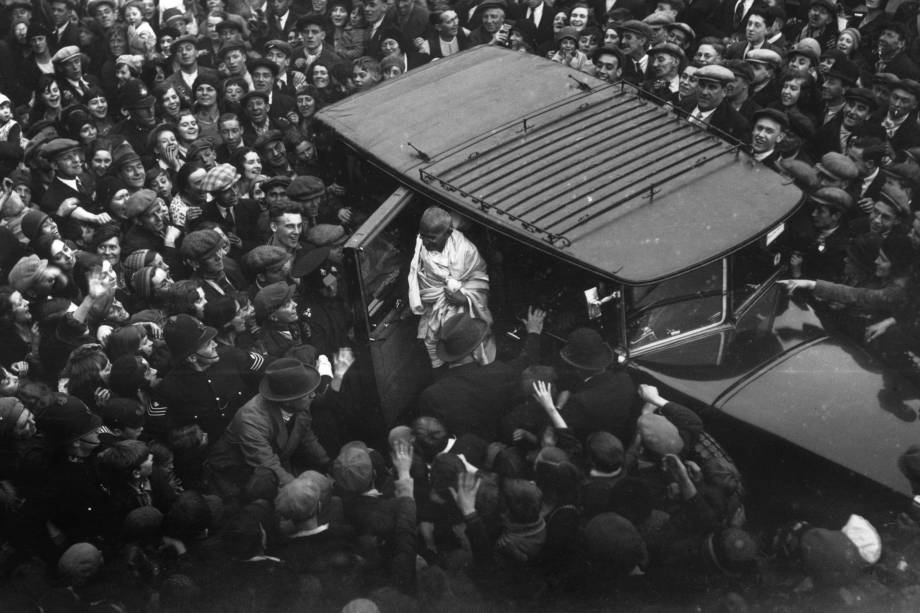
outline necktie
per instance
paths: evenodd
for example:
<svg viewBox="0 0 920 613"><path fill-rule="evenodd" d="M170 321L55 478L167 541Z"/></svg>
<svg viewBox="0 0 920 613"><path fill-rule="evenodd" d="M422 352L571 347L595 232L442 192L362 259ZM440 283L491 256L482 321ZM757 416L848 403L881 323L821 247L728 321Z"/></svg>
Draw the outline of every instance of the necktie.
<svg viewBox="0 0 920 613"><path fill-rule="evenodd" d="M83 192L83 186L81 181L79 178L75 178L75 181L77 189L82 195Z"/></svg>
<svg viewBox="0 0 920 613"><path fill-rule="evenodd" d="M744 7L745 3L744 0L739 0L736 6L733 18L733 26L736 30L739 26L740 27L742 19L744 15Z"/></svg>

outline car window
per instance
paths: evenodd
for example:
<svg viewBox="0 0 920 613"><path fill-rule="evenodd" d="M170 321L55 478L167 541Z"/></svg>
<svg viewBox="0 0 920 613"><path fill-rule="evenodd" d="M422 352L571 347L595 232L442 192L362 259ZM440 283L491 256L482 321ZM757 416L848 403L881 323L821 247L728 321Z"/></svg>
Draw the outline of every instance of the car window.
<svg viewBox="0 0 920 613"><path fill-rule="evenodd" d="M733 312L742 308L749 299L766 283L772 279L780 267L780 259L778 253L765 248L761 241L757 241L734 253L731 257L731 300Z"/></svg>
<svg viewBox="0 0 920 613"><path fill-rule="evenodd" d="M697 269L659 283L627 288L627 324L630 349L641 348L663 340L721 323L725 318L724 260L717 260Z"/></svg>

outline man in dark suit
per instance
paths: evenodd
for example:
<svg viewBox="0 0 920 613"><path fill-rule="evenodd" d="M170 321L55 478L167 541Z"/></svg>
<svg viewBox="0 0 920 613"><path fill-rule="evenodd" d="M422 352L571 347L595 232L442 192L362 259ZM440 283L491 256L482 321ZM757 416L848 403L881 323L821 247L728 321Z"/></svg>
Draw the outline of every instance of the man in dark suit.
<svg viewBox="0 0 920 613"><path fill-rule="evenodd" d="M874 67L876 73L892 73L903 79L920 80L920 67L907 55L907 48L909 37L909 30L905 24L891 20L883 28L879 36L878 45L878 56Z"/></svg>
<svg viewBox="0 0 920 613"><path fill-rule="evenodd" d="M872 91L864 88L851 87L844 95L844 105L838 116L821 126L814 140L814 154L820 156L832 151L843 153L847 151L846 144L854 136L872 135L882 140L886 139L886 134L878 123L866 124L870 114L877 106L877 101Z"/></svg>
<svg viewBox="0 0 920 613"><path fill-rule="evenodd" d="M645 81L648 70L649 57L647 49L652 36L651 26L641 21L635 20L630 20L623 23L618 29L620 36L619 46L623 50L625 58L622 75L623 80L637 85Z"/></svg>
<svg viewBox="0 0 920 613"><path fill-rule="evenodd" d="M539 343L546 313L537 309L531 309L526 320L527 338L522 353L510 362L495 361L485 365L477 363L473 355L490 333L489 325L483 320L471 318L467 313L458 313L443 323L437 344L437 356L447 364L446 372L434 383L424 390L419 399L419 415L436 417L455 435L474 434L488 441L498 440L500 420L505 411L509 409L523 369L539 356Z"/></svg>
<svg viewBox="0 0 920 613"><path fill-rule="evenodd" d="M364 13L367 24L365 36L365 54L374 57L380 57L381 32L385 27L393 24L388 17L388 10L389 6L386 0L368 0L364 6Z"/></svg>
<svg viewBox="0 0 920 613"><path fill-rule="evenodd" d="M769 31L775 20L775 15L765 6L755 6L747 14L744 26L744 39L736 43L731 44L726 51L725 58L744 60L748 52L757 49L771 49L777 52L781 51L766 41Z"/></svg>
<svg viewBox="0 0 920 613"><path fill-rule="evenodd" d="M51 58L56 70L60 76L58 80L62 98L62 106L66 107L75 104L79 104L83 97L91 88L100 86L97 76L84 74L81 50L75 45L61 47Z"/></svg>
<svg viewBox="0 0 920 613"><path fill-rule="evenodd" d="M724 66L714 65L708 65L699 69L695 74L699 84L695 108L686 103L681 109L690 122L702 127L711 128L717 130L720 136L727 135L739 141L746 142L750 139L750 129L748 121L733 108L730 102L726 97L726 87L736 79L733 72Z"/></svg>
<svg viewBox="0 0 920 613"><path fill-rule="evenodd" d="M336 79L341 83L345 84L351 75L351 67L345 59L333 50L333 45L325 45L326 32L329 26L327 18L320 14L309 14L297 20L297 30L301 32L304 42L302 53L295 59L295 67L306 75L313 63L319 62L329 67Z"/></svg>
<svg viewBox="0 0 920 613"><path fill-rule="evenodd" d="M432 58L442 58L466 49L471 46L467 36L459 26L459 16L452 8L439 12L432 12L429 17L435 33L429 36L427 40L428 55Z"/></svg>
<svg viewBox="0 0 920 613"><path fill-rule="evenodd" d="M871 123L880 124L887 134L890 152L905 150L916 145L920 140L920 128L916 121L918 105L920 98L920 83L910 79L903 79L892 85L890 91L888 110L884 117L878 117Z"/></svg>
<svg viewBox="0 0 920 613"><path fill-rule="evenodd" d="M555 10L543 0L525 0L521 3L512 5L509 9L509 17L515 21L523 19L530 21L534 26L536 31L535 40L538 46L553 40L554 36L553 23Z"/></svg>
<svg viewBox="0 0 920 613"><path fill-rule="evenodd" d="M844 274L844 261L851 237L842 223L847 213L853 206L853 199L847 192L838 188L826 187L817 190L810 195L808 200L813 207L810 214L812 223L794 244L794 251L790 258L790 268L793 276L797 278L818 279L833 282L841 282Z"/></svg>
<svg viewBox="0 0 920 613"><path fill-rule="evenodd" d="M42 197L40 209L57 220L68 217L72 217L81 222L99 225L110 222L111 217L96 206L91 193L92 184L89 176L82 171L84 157L80 143L69 139L55 139L44 146L44 152L54 171L54 178Z"/></svg>
<svg viewBox="0 0 920 613"><path fill-rule="evenodd" d="M752 115L753 125L751 140L751 151L754 158L766 166L779 171L777 163L782 158L779 146L785 136L785 130L788 129L789 123L787 116L782 111L770 108L756 110Z"/></svg>
<svg viewBox="0 0 920 613"><path fill-rule="evenodd" d="M195 97L192 87L198 76L208 74L218 79L218 74L215 69L199 65L198 54L197 38L192 35L184 35L174 40L170 48L174 62L180 67L163 81L173 87L185 104L190 106Z"/></svg>
<svg viewBox="0 0 920 613"><path fill-rule="evenodd" d="M260 46L267 41L275 39L288 41L290 33L294 31L297 25L297 17L291 7L293 0L269 0L268 4L270 9L265 16L267 23L267 27L262 35L254 36L257 40L257 45Z"/></svg>
<svg viewBox="0 0 920 613"><path fill-rule="evenodd" d="M70 17L71 13L75 8L75 3L71 0L51 0L48 4L54 24L54 31L49 41L52 53L63 47L80 44L78 27L71 22Z"/></svg>
<svg viewBox="0 0 920 613"><path fill-rule="evenodd" d="M253 82L253 90L267 93L269 107L268 112L269 116L276 119L290 117L292 113L296 115L296 103L294 98L276 91L275 84L279 69L275 63L265 58L258 58L248 62L248 69Z"/></svg>

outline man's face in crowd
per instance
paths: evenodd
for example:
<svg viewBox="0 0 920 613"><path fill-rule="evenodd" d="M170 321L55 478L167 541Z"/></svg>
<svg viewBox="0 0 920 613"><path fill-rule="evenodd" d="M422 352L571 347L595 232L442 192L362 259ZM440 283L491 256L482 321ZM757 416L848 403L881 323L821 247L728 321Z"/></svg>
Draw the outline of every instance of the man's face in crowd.
<svg viewBox="0 0 920 613"><path fill-rule="evenodd" d="M626 31L621 34L619 45L626 55L636 58L642 57L645 53L645 48L647 41L645 38L637 35L634 32Z"/></svg>
<svg viewBox="0 0 920 613"><path fill-rule="evenodd" d="M266 67L259 66L255 68L251 73L254 89L257 91L263 91L267 93L272 90L274 83L274 77L271 71Z"/></svg>
<svg viewBox="0 0 920 613"><path fill-rule="evenodd" d="M769 80L773 77L773 70L769 65L759 62L749 62L749 63L753 70L753 79L752 83L755 85L759 85Z"/></svg>
<svg viewBox="0 0 920 613"><path fill-rule="evenodd" d="M686 51L686 50L689 45L689 38L686 32L673 28L668 31L667 42L678 46Z"/></svg>
<svg viewBox="0 0 920 613"><path fill-rule="evenodd" d="M903 89L895 88L891 93L889 97L889 114L893 119L897 120L916 110L918 102L915 95Z"/></svg>
<svg viewBox="0 0 920 613"><path fill-rule="evenodd" d="M96 11L95 17L104 30L107 30L113 26L116 18L116 14L111 6L103 4L98 7Z"/></svg>
<svg viewBox="0 0 920 613"><path fill-rule="evenodd" d="M898 219L897 212L889 203L882 201L875 202L873 211L870 216L870 229L877 234L886 237L898 224Z"/></svg>
<svg viewBox="0 0 920 613"><path fill-rule="evenodd" d="M216 166L217 158L215 150L210 147L208 147L198 152L192 162L197 162L200 166L206 170L209 170Z"/></svg>
<svg viewBox="0 0 920 613"><path fill-rule="evenodd" d="M807 72L812 68L812 62L810 58L800 54L793 54L788 61L788 67L792 69Z"/></svg>
<svg viewBox="0 0 920 613"><path fill-rule="evenodd" d="M452 231L450 224L443 227L436 226L432 227L422 226L419 231L419 237L421 238L423 246L429 251L434 252L440 252L444 249Z"/></svg>
<svg viewBox="0 0 920 613"><path fill-rule="evenodd" d="M714 109L721 103L725 96L726 90L724 86L718 82L707 80L702 80L698 82L698 98L697 102L699 107L702 111L706 111Z"/></svg>
<svg viewBox="0 0 920 613"><path fill-rule="evenodd" d="M366 21L369 25L377 23L381 19L382 19L388 7L386 0L369 0L365 5L364 12Z"/></svg>
<svg viewBox="0 0 920 613"><path fill-rule="evenodd" d="M836 102L842 99L843 96L846 89L842 80L835 77L826 77L821 87L821 96L823 101L828 102Z"/></svg>
<svg viewBox="0 0 920 613"><path fill-rule="evenodd" d="M119 177L131 188L138 189L143 187L146 176L145 170L141 161L134 161L122 165L119 170Z"/></svg>
<svg viewBox="0 0 920 613"><path fill-rule="evenodd" d="M614 54L604 53L600 55L595 63L596 71L596 76L601 79L612 83L618 81L622 73L619 63L619 58Z"/></svg>
<svg viewBox="0 0 920 613"><path fill-rule="evenodd" d="M246 103L245 110L253 124L263 124L267 117L267 105L265 100L260 97L251 97Z"/></svg>
<svg viewBox="0 0 920 613"><path fill-rule="evenodd" d="M863 155L864 149L860 147L851 146L847 148L847 156L853 161L857 168L860 177L866 177L875 169L875 165L867 162Z"/></svg>
<svg viewBox="0 0 920 613"><path fill-rule="evenodd" d="M824 205L817 205L813 210L811 215L813 226L817 231L834 229L839 223L840 215L836 210Z"/></svg>
<svg viewBox="0 0 920 613"><path fill-rule="evenodd" d="M67 22L69 18L69 11L66 2L50 2L50 8L55 27L59 28Z"/></svg>
<svg viewBox="0 0 920 613"><path fill-rule="evenodd" d="M269 0L269 3L275 15L281 16L285 14L291 6L292 0Z"/></svg>
<svg viewBox="0 0 920 613"><path fill-rule="evenodd" d="M298 245L303 229L303 223L301 213L286 213L275 221L271 222L271 228L278 243L288 249L294 249Z"/></svg>
<svg viewBox="0 0 920 613"><path fill-rule="evenodd" d="M158 233L162 232L165 227L165 221L166 209L162 202L158 200L158 204L149 211L138 218L141 226L147 229Z"/></svg>
<svg viewBox="0 0 920 613"><path fill-rule="evenodd" d="M195 65L197 62L197 48L192 42L184 41L175 47L175 57L181 67L189 67Z"/></svg>
<svg viewBox="0 0 920 613"><path fill-rule="evenodd" d="M878 43L880 51L886 54L893 54L899 52L904 48L905 44L901 38L900 34L889 29L884 29L879 37Z"/></svg>
<svg viewBox="0 0 920 613"><path fill-rule="evenodd" d="M320 48L325 38L325 30L318 24L306 24L302 30L305 48L309 51L314 51Z"/></svg>
<svg viewBox="0 0 920 613"><path fill-rule="evenodd" d="M720 56L714 47L708 44L704 44L699 46L694 58L699 65L706 65L714 63L720 60Z"/></svg>
<svg viewBox="0 0 920 613"><path fill-rule="evenodd" d="M843 106L843 126L851 132L865 123L871 111L868 104L860 100L847 100Z"/></svg>
<svg viewBox="0 0 920 613"><path fill-rule="evenodd" d="M498 31L504 23L505 17L505 13L503 9L499 8L489 8L483 13L482 20L482 26L485 32L495 35Z"/></svg>
<svg viewBox="0 0 920 613"><path fill-rule="evenodd" d="M685 98L697 94L698 83L695 74L698 68L688 64L681 73L679 80L679 92L681 96Z"/></svg>
<svg viewBox="0 0 920 613"><path fill-rule="evenodd" d="M678 59L667 53L654 53L651 57L651 66L654 76L659 79L671 79L677 75L679 64Z"/></svg>
<svg viewBox="0 0 920 613"><path fill-rule="evenodd" d="M218 204L225 208L230 208L236 206L239 202L239 184L238 182L225 189L220 191L215 194Z"/></svg>
<svg viewBox="0 0 920 613"><path fill-rule="evenodd" d="M283 142L279 140L266 144L262 151L263 157L267 162L271 166L279 167L287 164L287 160L286 149Z"/></svg>
<svg viewBox="0 0 920 613"><path fill-rule="evenodd" d="M441 13L440 20L436 28L440 34L450 39L451 38L456 37L459 31L459 18L457 13L452 10L447 10Z"/></svg>
<svg viewBox="0 0 920 613"><path fill-rule="evenodd" d="M227 146L232 149L238 147L242 141L242 132L240 124L238 120L228 120L221 123L219 132L222 139Z"/></svg>
<svg viewBox="0 0 920 613"><path fill-rule="evenodd" d="M228 71L232 75L242 75L245 71L245 56L241 50L237 49L233 49L224 54L224 63Z"/></svg>
<svg viewBox="0 0 920 613"><path fill-rule="evenodd" d="M168 175L164 173L161 173L154 178L150 186L158 195L165 200L170 198L172 194L172 184Z"/></svg>
<svg viewBox="0 0 920 613"><path fill-rule="evenodd" d="M831 14L825 6L812 6L808 12L808 18L809 26L813 28L820 28L830 23L831 18Z"/></svg>
<svg viewBox="0 0 920 613"><path fill-rule="evenodd" d="M72 179L78 176L83 170L83 166L84 160L82 152L77 148L56 157L53 165L57 175L67 179Z"/></svg>
<svg viewBox="0 0 920 613"><path fill-rule="evenodd" d="M748 42L755 45L763 42L767 34L767 27L765 21L761 15L750 15L745 28L745 36Z"/></svg>
<svg viewBox="0 0 920 613"><path fill-rule="evenodd" d="M752 131L752 148L755 153L763 153L773 150L778 143L782 141L783 137L782 126L771 119L762 117L757 120Z"/></svg>
<svg viewBox="0 0 920 613"><path fill-rule="evenodd" d="M66 61L61 64L62 71L67 79L75 81L80 79L82 76L82 62L80 56L76 56Z"/></svg>
<svg viewBox="0 0 920 613"><path fill-rule="evenodd" d="M290 61L289 57L282 50L272 47L266 54L266 59L274 63L279 69L280 73L286 72Z"/></svg>
<svg viewBox="0 0 920 613"><path fill-rule="evenodd" d="M408 16L411 11L414 4L414 0L395 0L395 3L397 11L400 16L404 17Z"/></svg>
<svg viewBox="0 0 920 613"><path fill-rule="evenodd" d="M156 117L153 104L152 105L135 108L130 111L132 116L139 126L150 128L154 127L156 123Z"/></svg>
<svg viewBox="0 0 920 613"><path fill-rule="evenodd" d="M224 271L223 260L219 249L211 255L204 257L197 261L198 271L202 276L212 278L220 275Z"/></svg>

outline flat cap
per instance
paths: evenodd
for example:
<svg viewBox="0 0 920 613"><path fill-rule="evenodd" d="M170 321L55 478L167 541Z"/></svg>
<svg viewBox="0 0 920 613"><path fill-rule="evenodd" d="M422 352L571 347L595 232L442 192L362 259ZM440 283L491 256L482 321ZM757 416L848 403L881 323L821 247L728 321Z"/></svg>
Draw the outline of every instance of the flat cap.
<svg viewBox="0 0 920 613"><path fill-rule="evenodd" d="M695 31L689 24L681 22L675 22L668 25L666 29L669 31L674 30L680 31L687 35L690 41L694 40L696 37Z"/></svg>
<svg viewBox="0 0 920 613"><path fill-rule="evenodd" d="M825 78L835 77L849 85L854 85L859 78L859 70L858 66L845 57L836 59L832 67L826 73Z"/></svg>
<svg viewBox="0 0 920 613"><path fill-rule="evenodd" d="M819 173L836 180L840 180L849 182L857 178L859 174L858 169L852 159L842 153L836 152L827 152L815 166L815 168Z"/></svg>
<svg viewBox="0 0 920 613"><path fill-rule="evenodd" d="M258 137L253 144L253 148L257 149L261 149L271 143L278 141L283 141L283 133L279 130L272 129Z"/></svg>
<svg viewBox="0 0 920 613"><path fill-rule="evenodd" d="M770 65L775 69L780 67L782 64L782 57L775 51L771 49L756 49L747 53L744 59L745 61L750 62Z"/></svg>
<svg viewBox="0 0 920 613"><path fill-rule="evenodd" d="M725 67L732 71L736 78L741 78L750 83L754 80L754 75L753 69L750 64L742 60L729 60L723 63Z"/></svg>
<svg viewBox="0 0 920 613"><path fill-rule="evenodd" d="M347 238L347 234L345 229L342 225L334 224L317 224L306 231L304 239L308 242L319 247L344 243Z"/></svg>
<svg viewBox="0 0 920 613"><path fill-rule="evenodd" d="M242 260L243 267L251 274L255 275L267 270L281 266L291 257L288 251L281 247L272 245L260 245L247 252Z"/></svg>
<svg viewBox="0 0 920 613"><path fill-rule="evenodd" d="M910 36L910 31L906 24L899 21L893 18L885 20L880 31L889 31L897 33L901 38L903 40L908 40Z"/></svg>
<svg viewBox="0 0 920 613"><path fill-rule="evenodd" d="M775 122L785 129L789 126L789 120L787 116L784 112L777 109L769 108L760 108L752 114L752 119L755 123L762 118L769 119Z"/></svg>
<svg viewBox="0 0 920 613"><path fill-rule="evenodd" d="M186 153L186 160L193 161L195 156L204 151L210 149L214 149L214 145L208 138L198 138L191 142L188 147Z"/></svg>
<svg viewBox="0 0 920 613"><path fill-rule="evenodd" d="M291 177L284 175L275 175L263 182L261 186L264 192L276 187L282 187L286 189L292 181Z"/></svg>
<svg viewBox="0 0 920 613"><path fill-rule="evenodd" d="M734 81L735 77L734 73L726 67L714 64L710 64L702 67L694 74L697 80L701 80L717 82L724 85Z"/></svg>
<svg viewBox="0 0 920 613"><path fill-rule="evenodd" d="M275 76L277 76L279 72L279 68L277 64L263 57L259 58L256 58L249 61L247 67L251 74L256 68L262 67L267 69Z"/></svg>
<svg viewBox="0 0 920 613"><path fill-rule="evenodd" d="M60 48L52 57L52 63L61 63L80 55L80 50L78 46L74 45L70 45Z"/></svg>
<svg viewBox="0 0 920 613"><path fill-rule="evenodd" d="M652 37L652 31L650 26L645 22L633 19L626 21L617 28L616 29L622 34L624 32L630 32L649 39Z"/></svg>
<svg viewBox="0 0 920 613"><path fill-rule="evenodd" d="M847 213L852 207L854 202L852 197L843 189L834 187L823 187L811 193L808 197L814 202L831 208L843 213Z"/></svg>
<svg viewBox="0 0 920 613"><path fill-rule="evenodd" d="M845 100L861 101L869 105L870 109L875 109L878 105L878 100L873 91L869 89L860 87L851 87L853 88L848 88L844 95Z"/></svg>
<svg viewBox="0 0 920 613"><path fill-rule="evenodd" d="M284 305L293 297L296 287L283 281L281 281L266 286L259 290L253 302L256 320L261 323L267 319L269 315Z"/></svg>
<svg viewBox="0 0 920 613"><path fill-rule="evenodd" d="M48 160L53 160L57 157L75 149L81 149L81 145L75 140L63 138L56 138L47 143L43 148L43 152Z"/></svg>
<svg viewBox="0 0 920 613"><path fill-rule="evenodd" d="M499 8L505 10L507 13L508 5L505 0L485 0L479 4L479 12L483 11L489 8Z"/></svg>
<svg viewBox="0 0 920 613"><path fill-rule="evenodd" d="M303 30L307 25L318 25L324 29L328 28L328 20L324 14L314 12L310 12L296 20L295 28L299 31Z"/></svg>
<svg viewBox="0 0 920 613"><path fill-rule="evenodd" d="M268 51L272 49L276 49L284 53L289 57L293 57L293 47L285 41L277 39L273 39L266 42L263 47L263 52L267 54Z"/></svg>
<svg viewBox="0 0 920 613"><path fill-rule="evenodd" d="M326 188L325 184L320 178L309 175L303 175L293 179L286 189L286 193L289 198L293 200L305 200L325 194Z"/></svg>
<svg viewBox="0 0 920 613"><path fill-rule="evenodd" d="M910 79L899 79L897 82L891 85L891 91L899 89L908 93L909 93L919 100L920 100L920 82Z"/></svg>
<svg viewBox="0 0 920 613"><path fill-rule="evenodd" d="M236 41L227 41L219 48L218 53L218 57L222 58L228 53L235 50L241 51L244 55L246 52L246 48L243 42Z"/></svg>
<svg viewBox="0 0 920 613"><path fill-rule="evenodd" d="M820 57L821 50L820 45L815 39L809 38L803 38L798 42L788 51L788 57L790 58L795 55L801 55L810 59L813 65L817 64Z"/></svg>
<svg viewBox="0 0 920 613"><path fill-rule="evenodd" d="M659 11L655 11L644 18L643 21L650 26L667 26L674 23L674 19L669 15Z"/></svg>
<svg viewBox="0 0 920 613"><path fill-rule="evenodd" d="M187 43L197 48L198 40L196 36L190 34L186 34L175 39L170 46L170 47L174 54L179 45Z"/></svg>
<svg viewBox="0 0 920 613"><path fill-rule="evenodd" d="M649 55L665 54L670 55L682 62L686 60L685 52L678 46L671 43L662 43L664 44L657 45L648 50Z"/></svg>
<svg viewBox="0 0 920 613"><path fill-rule="evenodd" d="M225 163L216 165L213 169L208 170L201 184L201 190L208 192L218 192L227 189L237 183L241 177L236 168L230 164Z"/></svg>
<svg viewBox="0 0 920 613"><path fill-rule="evenodd" d="M269 102L269 96L267 92L255 90L249 90L241 99L241 105L245 108L249 101L255 98L260 98L264 100L267 105ZM271 132L276 130L270 130Z"/></svg>
<svg viewBox="0 0 920 613"><path fill-rule="evenodd" d="M184 259L190 261L197 261L205 259L211 256L218 251L222 244L222 239L220 235L213 230L208 229L204 230L199 230L189 233L183 240L180 249L180 256Z"/></svg>
<svg viewBox="0 0 920 613"><path fill-rule="evenodd" d="M217 24L214 29L219 32L219 31L229 29L233 29L243 34L243 28L242 23L233 20L225 19Z"/></svg>
<svg viewBox="0 0 920 613"><path fill-rule="evenodd" d="M152 190L144 188L137 191L130 195L126 202L126 208L125 215L127 219L133 219L149 212L157 206L159 201L158 195Z"/></svg>

